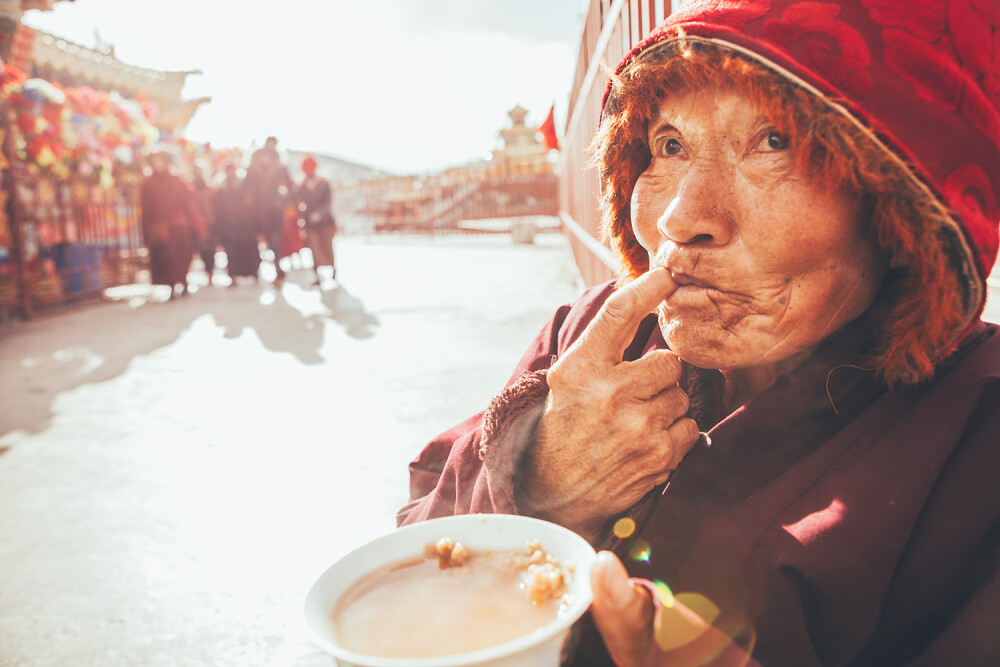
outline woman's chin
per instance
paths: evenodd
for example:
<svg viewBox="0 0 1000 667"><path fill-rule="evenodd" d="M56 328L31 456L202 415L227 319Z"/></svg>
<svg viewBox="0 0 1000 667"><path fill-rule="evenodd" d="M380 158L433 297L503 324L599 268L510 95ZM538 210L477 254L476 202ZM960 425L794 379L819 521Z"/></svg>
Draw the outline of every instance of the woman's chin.
<svg viewBox="0 0 1000 667"><path fill-rule="evenodd" d="M752 344L719 327L708 326L701 324L691 326L680 322L671 322L660 328L669 348L682 360L694 366L702 368L721 369L751 367L762 363L767 350Z"/></svg>

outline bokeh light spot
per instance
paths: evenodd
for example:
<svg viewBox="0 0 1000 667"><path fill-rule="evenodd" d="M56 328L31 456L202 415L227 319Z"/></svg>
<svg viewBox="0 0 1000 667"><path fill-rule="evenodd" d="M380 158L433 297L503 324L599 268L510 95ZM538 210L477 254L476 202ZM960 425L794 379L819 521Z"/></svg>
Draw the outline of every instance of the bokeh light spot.
<svg viewBox="0 0 1000 667"><path fill-rule="evenodd" d="M716 605L704 595L697 593L680 593L675 596L677 601L684 605L695 613L708 625L713 624L719 615L720 611L717 605Z"/></svg>
<svg viewBox="0 0 1000 667"><path fill-rule="evenodd" d="M673 607L675 600L674 595L667 584L661 580L654 580L654 587L657 598L663 607Z"/></svg>
<svg viewBox="0 0 1000 667"><path fill-rule="evenodd" d="M647 541L640 538L636 540L629 550L629 556L633 559L640 562L647 563L650 561L651 553L651 546Z"/></svg>
<svg viewBox="0 0 1000 667"><path fill-rule="evenodd" d="M636 526L635 521L628 517L623 517L616 521L613 527L613 531L616 537L620 539L624 539L629 537L634 533Z"/></svg>

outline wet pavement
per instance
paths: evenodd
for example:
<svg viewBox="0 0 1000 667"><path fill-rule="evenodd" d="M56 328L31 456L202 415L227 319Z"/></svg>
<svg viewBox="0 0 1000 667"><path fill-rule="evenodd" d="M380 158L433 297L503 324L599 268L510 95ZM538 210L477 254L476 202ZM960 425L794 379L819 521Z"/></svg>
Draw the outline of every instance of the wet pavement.
<svg viewBox="0 0 1000 667"><path fill-rule="evenodd" d="M308 270L293 270L280 293L266 283L208 287L173 302L146 286L116 291L117 302L87 305L0 327L0 666L239 665L330 667L334 662L311 645L301 614L303 592L328 565L354 547L394 528L395 510L407 500L406 464L429 438L481 409L505 381L529 341L555 308L578 294L571 258L561 236L537 236L535 245L515 245L507 236L338 240L339 283L311 290ZM1000 322L999 294L988 304L987 319Z"/></svg>
<svg viewBox="0 0 1000 667"><path fill-rule="evenodd" d="M555 308L578 294L570 253L561 236L546 233L532 245L515 245L507 235L425 239L338 239L338 283L310 290L311 272L293 269L280 293L267 284L205 287L173 302L146 286L115 292L120 301L74 308L0 326L0 666L205 665L330 666L334 662L312 646L301 616L302 595L326 566L356 546L393 529L395 510L407 500L406 464L431 437L479 410L502 387L524 349Z"/></svg>

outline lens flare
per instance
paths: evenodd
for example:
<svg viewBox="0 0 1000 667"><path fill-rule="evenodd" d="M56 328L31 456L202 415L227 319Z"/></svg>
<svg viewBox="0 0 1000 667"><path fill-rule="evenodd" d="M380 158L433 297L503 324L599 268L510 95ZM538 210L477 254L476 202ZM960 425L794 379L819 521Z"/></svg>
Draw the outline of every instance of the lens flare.
<svg viewBox="0 0 1000 667"><path fill-rule="evenodd" d="M645 540L638 538L629 550L629 556L634 560L645 563L649 563L652 549L649 543Z"/></svg>
<svg viewBox="0 0 1000 667"><path fill-rule="evenodd" d="M697 593L689 592L691 593L680 593L676 595L676 600L698 615L707 625L712 625L717 619L720 613L719 607L704 595Z"/></svg>
<svg viewBox="0 0 1000 667"><path fill-rule="evenodd" d="M734 618L722 619L718 606L701 593L683 592L673 595L662 581L656 580L654 584L654 592L661 604L654 619L654 638L661 651L668 653L679 650L684 658L684 664L695 666L718 664L718 657L726 655L725 664L737 667L746 667L751 661L750 657L756 644L756 633L754 628L746 619Z"/></svg>
<svg viewBox="0 0 1000 667"><path fill-rule="evenodd" d="M667 607L672 607L674 603L675 598L672 592L666 583L661 580L654 580L654 585L655 593L662 606Z"/></svg>
<svg viewBox="0 0 1000 667"><path fill-rule="evenodd" d="M613 527L613 531L615 536L620 539L624 539L630 537L634 532L636 528L636 525L634 520L628 517L624 517L616 521Z"/></svg>

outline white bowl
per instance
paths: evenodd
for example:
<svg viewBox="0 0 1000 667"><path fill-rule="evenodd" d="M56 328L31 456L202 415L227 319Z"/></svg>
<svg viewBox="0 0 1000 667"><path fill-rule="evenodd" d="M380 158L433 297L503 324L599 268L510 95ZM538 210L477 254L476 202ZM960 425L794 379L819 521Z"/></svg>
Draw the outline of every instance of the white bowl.
<svg viewBox="0 0 1000 667"><path fill-rule="evenodd" d="M304 613L315 642L344 666L367 667L521 667L558 667L573 625L589 607L591 602L590 573L596 552L582 537L556 524L532 518L510 515L483 515L477 514L440 518L403 527L359 547L330 566L314 583L305 598ZM529 541L538 540L544 549L565 565L572 563L573 569L568 581L570 601L556 619L529 634L485 649L436 657L414 658L387 658L363 655L347 650L340 645L334 632L331 614L338 600L354 583L378 569L422 554L425 545L446 536L463 543L472 550L506 551L523 549Z"/></svg>

